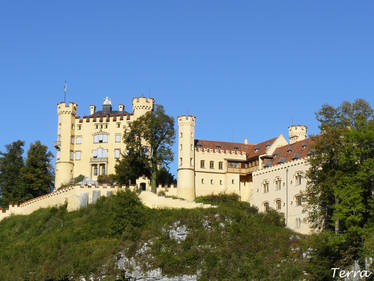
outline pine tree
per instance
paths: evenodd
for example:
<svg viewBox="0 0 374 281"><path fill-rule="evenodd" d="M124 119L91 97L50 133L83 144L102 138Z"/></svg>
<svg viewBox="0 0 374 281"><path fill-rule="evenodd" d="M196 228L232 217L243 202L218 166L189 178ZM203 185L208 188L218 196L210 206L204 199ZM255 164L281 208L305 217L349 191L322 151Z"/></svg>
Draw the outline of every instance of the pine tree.
<svg viewBox="0 0 374 281"><path fill-rule="evenodd" d="M27 154L27 158L26 163L24 167L21 171L22 177L25 187L25 191L23 199L26 200L40 196L49 193L53 189L54 183L53 185L54 177L53 168L50 162L53 156L53 154L49 151L47 146L41 144L40 141L36 141L35 143L31 144Z"/></svg>
<svg viewBox="0 0 374 281"><path fill-rule="evenodd" d="M24 192L24 185L21 176L21 171L24 166L23 151L24 141L19 140L5 146L7 152L0 152L0 178L1 198L0 200L2 208L7 208L10 202L18 202L23 200Z"/></svg>

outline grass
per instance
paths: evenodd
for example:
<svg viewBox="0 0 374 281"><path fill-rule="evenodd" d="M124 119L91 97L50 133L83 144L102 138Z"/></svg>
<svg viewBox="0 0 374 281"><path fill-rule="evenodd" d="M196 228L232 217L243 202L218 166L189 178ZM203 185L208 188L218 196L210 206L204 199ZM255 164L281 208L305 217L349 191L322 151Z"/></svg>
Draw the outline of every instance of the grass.
<svg viewBox="0 0 374 281"><path fill-rule="evenodd" d="M149 209L142 204L135 193L128 191L106 198L102 198L95 204L75 212L67 213L66 207L41 209L28 216L11 216L0 223L0 264L1 280L43 280L79 280L80 276L99 277L105 272L106 280L124 280L115 265L119 251L124 251L127 257L134 257L144 269L160 268L165 275L172 276L200 273L198 280L302 280L303 263L299 252L295 250L300 244L291 231L284 227L281 216L274 212L259 214L256 209L243 202L239 202L235 196L222 195L199 198L195 201L217 205L217 208L199 209L159 210ZM176 241L169 232L177 226L184 226L188 230L185 241ZM149 247L148 252L142 254L138 251L146 242Z"/></svg>

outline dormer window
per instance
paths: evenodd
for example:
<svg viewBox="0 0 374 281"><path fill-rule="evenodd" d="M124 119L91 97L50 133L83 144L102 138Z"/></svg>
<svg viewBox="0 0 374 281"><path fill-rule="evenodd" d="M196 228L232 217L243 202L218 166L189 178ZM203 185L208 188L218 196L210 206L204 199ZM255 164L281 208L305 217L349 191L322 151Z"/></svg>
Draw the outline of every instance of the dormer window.
<svg viewBox="0 0 374 281"><path fill-rule="evenodd" d="M287 153L288 151L288 153L292 152L293 148L292 150L292 146L288 147Z"/></svg>
<svg viewBox="0 0 374 281"><path fill-rule="evenodd" d="M237 150L240 148L237 146L235 146L234 149Z"/></svg>
<svg viewBox="0 0 374 281"><path fill-rule="evenodd" d="M218 145L217 144L216 149L221 149L221 147L222 146Z"/></svg>

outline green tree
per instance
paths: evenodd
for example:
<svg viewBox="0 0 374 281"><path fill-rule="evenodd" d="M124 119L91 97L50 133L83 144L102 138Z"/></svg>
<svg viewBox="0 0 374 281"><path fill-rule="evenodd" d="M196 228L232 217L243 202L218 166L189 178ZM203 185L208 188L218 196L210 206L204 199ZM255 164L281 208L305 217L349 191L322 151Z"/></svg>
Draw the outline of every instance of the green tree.
<svg viewBox="0 0 374 281"><path fill-rule="evenodd" d="M24 167L23 152L24 141L19 140L5 146L7 152L0 152L0 172L1 204L1 208L7 208L10 202L18 202L23 200L24 192L24 187L22 179L20 176L22 167Z"/></svg>
<svg viewBox="0 0 374 281"><path fill-rule="evenodd" d="M352 103L345 102L336 108L325 104L316 115L320 123L321 135L314 137L314 149L309 161L311 167L307 174L308 178L308 183L305 195L310 222L316 227L333 232L341 238L342 244L349 245L350 256L356 260L362 247L363 239L373 224L374 212L373 196L374 180L374 131L373 110L365 100L359 99Z"/></svg>
<svg viewBox="0 0 374 281"><path fill-rule="evenodd" d="M175 140L174 119L165 113L162 105L156 105L155 111L148 112L136 120L129 124L129 128L124 135L124 140L127 150L127 154L123 155L122 159L116 166L117 179L119 183L123 183L127 184L126 180L131 179L132 181L143 174L151 178L152 191L156 192L157 175L159 170L168 165L173 159L173 155L171 147Z"/></svg>
<svg viewBox="0 0 374 281"><path fill-rule="evenodd" d="M40 141L36 141L35 143L31 144L27 154L27 158L25 166L21 170L22 177L25 188L25 192L23 198L25 200L37 197L49 193L53 189L54 183L54 177L53 168L50 162L51 162L53 155L49 150L48 152L48 147L40 143Z"/></svg>

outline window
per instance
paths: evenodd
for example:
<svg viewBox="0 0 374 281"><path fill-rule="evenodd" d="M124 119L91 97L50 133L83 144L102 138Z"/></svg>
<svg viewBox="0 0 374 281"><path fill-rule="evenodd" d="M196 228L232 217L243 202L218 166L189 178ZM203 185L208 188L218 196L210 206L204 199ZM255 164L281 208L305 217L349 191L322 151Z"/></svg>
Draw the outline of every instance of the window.
<svg viewBox="0 0 374 281"><path fill-rule="evenodd" d="M97 165L94 165L94 175L97 176L98 174L98 169Z"/></svg>
<svg viewBox="0 0 374 281"><path fill-rule="evenodd" d="M220 185L222 185L222 180L220 180Z"/></svg>
<svg viewBox="0 0 374 281"><path fill-rule="evenodd" d="M81 158L81 152L79 151L77 151L75 157L76 160L80 160Z"/></svg>
<svg viewBox="0 0 374 281"><path fill-rule="evenodd" d="M120 128L120 123L117 123L117 128Z"/></svg>
<svg viewBox="0 0 374 281"><path fill-rule="evenodd" d="M74 144L74 136L72 136L71 139L71 144Z"/></svg>
<svg viewBox="0 0 374 281"><path fill-rule="evenodd" d="M263 189L264 193L268 193L269 191L269 181L268 183L267 181L263 183Z"/></svg>
<svg viewBox="0 0 374 281"><path fill-rule="evenodd" d="M219 170L223 170L223 162L219 162Z"/></svg>
<svg viewBox="0 0 374 281"><path fill-rule="evenodd" d="M60 158L60 152L58 149L56 152L56 159L59 160Z"/></svg>
<svg viewBox="0 0 374 281"><path fill-rule="evenodd" d="M301 226L301 219L300 218L296 218L296 228L300 228Z"/></svg>
<svg viewBox="0 0 374 281"><path fill-rule="evenodd" d="M108 135L104 134L97 134L99 135L95 135L94 138L94 143L107 143L108 141Z"/></svg>
<svg viewBox="0 0 374 281"><path fill-rule="evenodd" d="M180 132L180 138L184 137L183 136L183 132Z"/></svg>
<svg viewBox="0 0 374 281"><path fill-rule="evenodd" d="M58 135L57 140L57 141L61 141L61 135Z"/></svg>
<svg viewBox="0 0 374 281"><path fill-rule="evenodd" d="M200 166L201 168L205 168L205 161L203 160L200 161Z"/></svg>
<svg viewBox="0 0 374 281"><path fill-rule="evenodd" d="M277 200L276 201L276 208L277 210L281 210L281 200L279 199Z"/></svg>
<svg viewBox="0 0 374 281"><path fill-rule="evenodd" d="M210 169L214 169L214 161L210 161Z"/></svg>
<svg viewBox="0 0 374 281"><path fill-rule="evenodd" d="M213 186L213 179L211 179L210 182Z"/></svg>
<svg viewBox="0 0 374 281"><path fill-rule="evenodd" d="M232 179L232 184L234 184L234 179Z"/></svg>
<svg viewBox="0 0 374 281"><path fill-rule="evenodd" d="M302 206L302 196L298 195L296 197L296 206Z"/></svg>
<svg viewBox="0 0 374 281"><path fill-rule="evenodd" d="M81 137L79 136L77 137L76 138L76 144L81 144Z"/></svg>
<svg viewBox="0 0 374 281"><path fill-rule="evenodd" d="M269 209L269 203L268 202L264 202L263 205L264 205L264 209L265 211L269 211L270 207Z"/></svg>
<svg viewBox="0 0 374 281"><path fill-rule="evenodd" d="M102 175L106 175L106 169L105 165L102 165Z"/></svg>
<svg viewBox="0 0 374 281"><path fill-rule="evenodd" d="M204 179L202 177L201 182L203 185L204 183Z"/></svg>
<svg viewBox="0 0 374 281"><path fill-rule="evenodd" d="M97 125L96 123L96 129L100 128L99 127L98 123Z"/></svg>
<svg viewBox="0 0 374 281"><path fill-rule="evenodd" d="M277 191L281 190L281 185L282 183L280 178L277 178L275 181L275 190L279 190Z"/></svg>
<svg viewBox="0 0 374 281"><path fill-rule="evenodd" d="M70 151L70 160L74 160L74 152L72 151Z"/></svg>
<svg viewBox="0 0 374 281"><path fill-rule="evenodd" d="M298 173L295 177L295 181L296 185L301 185L302 181L302 177L301 173Z"/></svg>
<svg viewBox="0 0 374 281"><path fill-rule="evenodd" d="M93 150L93 158L107 158L107 154L108 150L105 150L101 148L97 148L99 149Z"/></svg>
<svg viewBox="0 0 374 281"><path fill-rule="evenodd" d="M121 142L121 135L116 135L115 138L115 142L117 143Z"/></svg>
<svg viewBox="0 0 374 281"><path fill-rule="evenodd" d="M75 127L73 123L71 127L73 130Z"/></svg>
<svg viewBox="0 0 374 281"><path fill-rule="evenodd" d="M180 151L182 151L182 144L180 144Z"/></svg>
<svg viewBox="0 0 374 281"><path fill-rule="evenodd" d="M193 158L190 158L190 165L192 168L193 164Z"/></svg>
<svg viewBox="0 0 374 281"><path fill-rule="evenodd" d="M81 130L81 125L78 125L78 130Z"/></svg>
<svg viewBox="0 0 374 281"><path fill-rule="evenodd" d="M193 144L191 144L191 151L193 151Z"/></svg>
<svg viewBox="0 0 374 281"><path fill-rule="evenodd" d="M114 153L115 151L115 158L118 159L120 158L120 149L115 149Z"/></svg>
<svg viewBox="0 0 374 281"><path fill-rule="evenodd" d="M184 165L183 164L183 160L181 156L180 161L180 166Z"/></svg>

